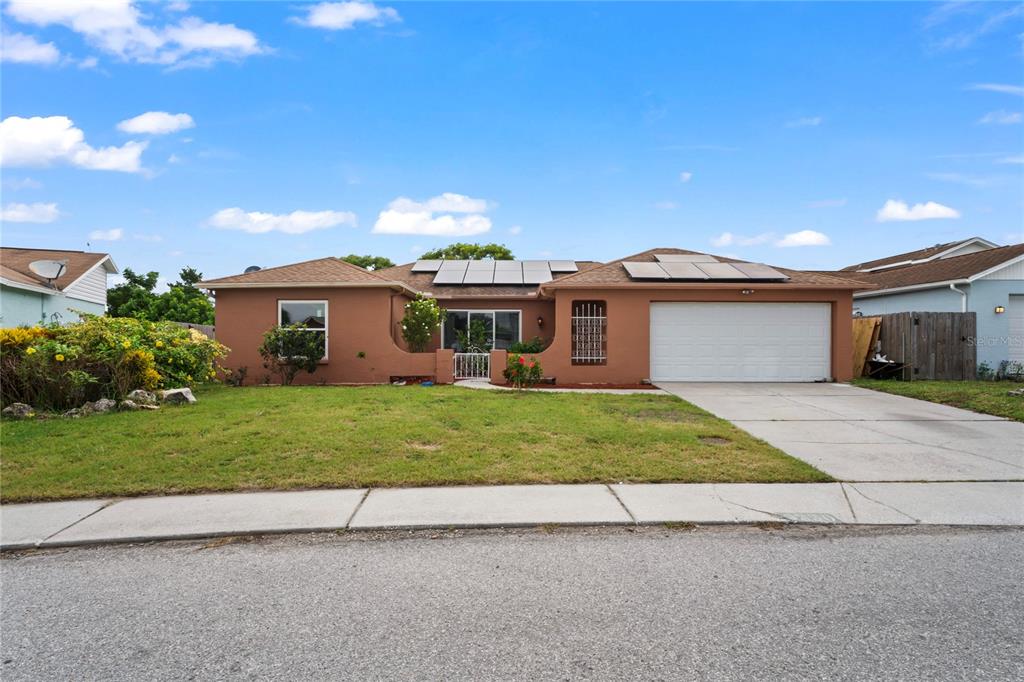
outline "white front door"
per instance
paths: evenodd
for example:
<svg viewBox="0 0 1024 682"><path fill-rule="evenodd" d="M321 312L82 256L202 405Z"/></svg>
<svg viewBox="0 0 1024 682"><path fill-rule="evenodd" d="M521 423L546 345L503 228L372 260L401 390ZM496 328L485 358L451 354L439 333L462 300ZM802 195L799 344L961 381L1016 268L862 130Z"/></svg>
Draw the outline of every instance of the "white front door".
<svg viewBox="0 0 1024 682"><path fill-rule="evenodd" d="M1009 295L1007 312L1009 328L1009 338L1008 359L1012 362L1024 363L1024 295Z"/></svg>
<svg viewBox="0 0 1024 682"><path fill-rule="evenodd" d="M829 303L652 303L650 307L650 372L652 381L762 381L818 381L831 378L831 308Z"/></svg>

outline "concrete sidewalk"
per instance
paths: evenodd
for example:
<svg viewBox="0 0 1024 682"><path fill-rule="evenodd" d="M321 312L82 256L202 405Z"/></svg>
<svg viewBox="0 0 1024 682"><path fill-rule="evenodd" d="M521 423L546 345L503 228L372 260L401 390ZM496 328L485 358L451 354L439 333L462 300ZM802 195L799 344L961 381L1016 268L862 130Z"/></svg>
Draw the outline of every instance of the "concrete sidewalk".
<svg viewBox="0 0 1024 682"><path fill-rule="evenodd" d="M4 505L0 509L0 549L15 549L198 538L254 534L367 529L536 526L546 524L575 525L623 525L669 523L742 523L1024 525L1024 482L757 484L623 484L545 485L239 493Z"/></svg>

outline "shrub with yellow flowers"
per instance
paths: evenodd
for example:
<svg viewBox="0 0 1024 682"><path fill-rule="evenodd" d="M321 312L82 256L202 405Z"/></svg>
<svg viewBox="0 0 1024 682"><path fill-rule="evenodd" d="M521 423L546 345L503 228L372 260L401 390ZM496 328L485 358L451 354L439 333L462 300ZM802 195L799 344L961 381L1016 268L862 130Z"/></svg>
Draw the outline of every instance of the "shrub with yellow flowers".
<svg viewBox="0 0 1024 682"><path fill-rule="evenodd" d="M148 390L192 386L199 381L214 380L218 369L217 360L226 354L227 348L198 331L167 322L152 322L126 318L86 316L81 321L61 326L27 327L0 330L0 403L25 402L40 410L64 410L100 398L121 399L134 389L141 388Z"/></svg>

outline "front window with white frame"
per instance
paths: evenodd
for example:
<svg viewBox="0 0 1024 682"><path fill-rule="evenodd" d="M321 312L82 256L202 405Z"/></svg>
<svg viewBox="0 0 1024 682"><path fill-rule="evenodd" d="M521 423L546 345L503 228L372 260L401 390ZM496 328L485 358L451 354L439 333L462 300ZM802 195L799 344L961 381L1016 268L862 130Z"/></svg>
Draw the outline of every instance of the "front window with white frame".
<svg viewBox="0 0 1024 682"><path fill-rule="evenodd" d="M323 354L322 359L326 361L328 354L328 302L324 300L278 300L278 322L280 326L289 326L297 323L303 329L319 332L323 343Z"/></svg>
<svg viewBox="0 0 1024 682"><path fill-rule="evenodd" d="M456 350L460 352L483 352L493 349L507 349L513 344L521 341L521 310L456 310L448 309L442 328L442 347Z"/></svg>

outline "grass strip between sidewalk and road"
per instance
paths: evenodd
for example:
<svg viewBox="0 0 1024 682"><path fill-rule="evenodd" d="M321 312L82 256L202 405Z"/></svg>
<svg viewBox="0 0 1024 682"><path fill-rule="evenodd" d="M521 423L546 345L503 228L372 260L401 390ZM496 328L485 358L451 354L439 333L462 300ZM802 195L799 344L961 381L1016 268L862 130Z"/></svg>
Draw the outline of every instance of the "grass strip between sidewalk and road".
<svg viewBox="0 0 1024 682"><path fill-rule="evenodd" d="M198 404L147 412L126 412L75 419L58 418L3 423L2 502L16 502L94 497L270 489L538 483L629 482L822 482L831 477L688 403L667 395L554 394L477 391L450 386L290 387L233 388L218 386L197 390Z"/></svg>

